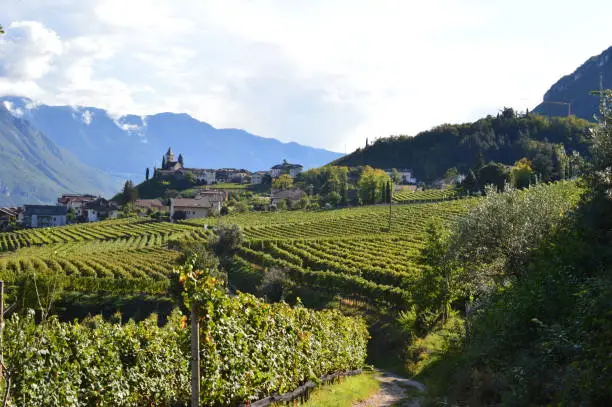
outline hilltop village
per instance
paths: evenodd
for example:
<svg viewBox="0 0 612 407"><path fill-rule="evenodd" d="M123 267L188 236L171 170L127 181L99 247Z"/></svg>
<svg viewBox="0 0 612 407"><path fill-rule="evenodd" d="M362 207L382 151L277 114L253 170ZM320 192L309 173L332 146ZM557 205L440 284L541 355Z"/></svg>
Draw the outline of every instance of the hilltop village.
<svg viewBox="0 0 612 407"><path fill-rule="evenodd" d="M290 163L285 160L267 170L251 172L245 169L227 168L211 169L186 167L182 154L175 155L170 146L163 156L161 168L153 168L152 175L147 167L145 182L136 186L130 181L126 182L123 191L111 199L89 194L62 194L55 205L27 204L21 207L0 208L0 230L12 230L20 228L41 228L112 219L136 214L151 215L161 220L175 221L179 220L224 215L233 211L331 208L386 201L391 189L386 183L391 183L395 192L415 190L417 181L410 169L395 169L377 170L370 168L324 167L304 172L302 164ZM436 187L445 187L443 182Z"/></svg>

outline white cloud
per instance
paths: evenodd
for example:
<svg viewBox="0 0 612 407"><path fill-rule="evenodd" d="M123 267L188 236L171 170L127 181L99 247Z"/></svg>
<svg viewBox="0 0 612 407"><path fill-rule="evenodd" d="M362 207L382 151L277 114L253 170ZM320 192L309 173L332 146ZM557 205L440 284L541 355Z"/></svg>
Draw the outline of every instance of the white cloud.
<svg viewBox="0 0 612 407"><path fill-rule="evenodd" d="M12 102L8 101L3 101L3 106L7 109L9 113L15 117L19 117L17 118L23 117L24 113L23 109L14 106Z"/></svg>
<svg viewBox="0 0 612 407"><path fill-rule="evenodd" d="M570 72L587 58L610 45L612 27L603 20L612 10L612 4L603 0L588 0L579 9L563 1L543 0L536 3L520 0L512 4L480 0L415 2L399 0L314 0L306 2L294 0L185 0L178 3L167 0L25 0L3 3L9 23L6 36L0 40L0 94L22 94L46 103L93 106L108 109L113 117L128 113L140 115L165 111L186 112L217 127L239 127L260 135L344 151L345 143L349 150L376 136L401 133L412 134L440 123L471 120L507 105L522 109L536 105L547 88L562 75Z"/></svg>

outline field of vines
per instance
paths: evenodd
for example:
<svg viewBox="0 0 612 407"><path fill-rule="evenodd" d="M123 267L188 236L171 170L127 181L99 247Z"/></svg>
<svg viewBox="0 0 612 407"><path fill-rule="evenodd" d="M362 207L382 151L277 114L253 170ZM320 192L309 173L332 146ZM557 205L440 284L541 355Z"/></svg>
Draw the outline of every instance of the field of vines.
<svg viewBox="0 0 612 407"><path fill-rule="evenodd" d="M168 241L186 238L205 240L220 223L235 223L243 228L245 240L236 257L236 262L263 270L274 266L287 270L293 280L306 286L346 296L360 296L385 305L400 306L408 295L411 285L422 272L421 253L425 227L433 217L451 221L467 211L475 200L467 199L415 205L393 205L390 212L388 206L373 206L321 211L298 211L236 214L219 218L205 218L175 223L161 222L139 217L43 229L32 229L0 234L0 278L10 282L34 274L61 278L67 288L79 291L104 290L155 293L163 292L168 286L168 276L179 256L178 252L168 249Z"/></svg>
<svg viewBox="0 0 612 407"><path fill-rule="evenodd" d="M447 189L443 190L433 189L420 191L399 191L393 193L393 203L405 203L428 202L443 201L457 198L456 190Z"/></svg>
<svg viewBox="0 0 612 407"><path fill-rule="evenodd" d="M421 254L424 242L426 224L436 218L450 222L468 211L476 201L471 199L416 205L393 205L390 214L388 206L375 206L316 212L293 212L254 214L240 214L223 218L222 222L242 224L247 240L237 255L236 262L244 267L252 267L261 269L278 268L286 271L291 279L297 283L320 291L352 298L356 297L377 305L400 309L409 301L411 287L420 276L424 267ZM190 225L205 225L212 229L219 220L202 219L189 221ZM392 221L389 229L389 214Z"/></svg>
<svg viewBox="0 0 612 407"><path fill-rule="evenodd" d="M115 292L166 293L169 283L168 277L180 254L167 248L168 241L185 238L196 239L205 239L210 232L193 226L154 221L147 218L132 218L51 228L23 230L12 233L0 233L0 278L8 283L35 276L61 282L65 289L87 292L106 291Z"/></svg>

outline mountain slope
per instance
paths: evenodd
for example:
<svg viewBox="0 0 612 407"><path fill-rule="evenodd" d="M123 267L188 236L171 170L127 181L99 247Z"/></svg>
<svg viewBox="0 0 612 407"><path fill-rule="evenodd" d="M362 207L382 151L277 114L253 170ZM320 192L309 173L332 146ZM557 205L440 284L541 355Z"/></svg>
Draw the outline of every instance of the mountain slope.
<svg viewBox="0 0 612 407"><path fill-rule="evenodd" d="M282 143L278 140L260 137L239 129L217 129L186 114L163 113L147 116L129 115L114 119L105 110L86 107L78 107L35 105L27 98L5 97L0 100L21 114L57 143L73 152L88 164L108 172L121 174L126 177L133 174L140 178L144 177L145 167L161 167L161 158L170 145L175 152L184 154L185 166L207 168L238 167L253 170L267 169L285 159L291 162L301 163L307 168L322 165L339 157L339 153L303 146L296 143Z"/></svg>
<svg viewBox="0 0 612 407"><path fill-rule="evenodd" d="M59 147L51 140L32 126L25 120L15 117L0 104L0 206L20 205L26 203L54 203L59 195L69 192L76 193L92 193L110 195L117 191L120 186L114 184L106 175L83 164L70 153Z"/></svg>
<svg viewBox="0 0 612 407"><path fill-rule="evenodd" d="M398 136L378 139L374 144L336 160L333 164L350 166L369 165L379 168L411 168L418 180L427 182L442 177L447 169L455 167L462 173L466 174L469 169L491 160L511 165L523 157L530 159L543 180L553 179L559 171L559 158L562 143L568 153L574 150L583 155L588 154L589 142L586 129L591 124L583 119L569 118L547 118L536 114L516 115L512 109L506 109L496 117L489 116L475 122L455 125L446 124L420 133L414 137Z"/></svg>
<svg viewBox="0 0 612 407"><path fill-rule="evenodd" d="M567 116L571 107L571 113L586 120L594 121L593 116L598 113L598 107L599 99L595 96L591 95L590 91L596 91L600 89L600 78L604 88L612 88L612 46L599 55L591 57L571 74L563 77L558 81L545 93L543 102L533 110L538 113L551 116Z"/></svg>

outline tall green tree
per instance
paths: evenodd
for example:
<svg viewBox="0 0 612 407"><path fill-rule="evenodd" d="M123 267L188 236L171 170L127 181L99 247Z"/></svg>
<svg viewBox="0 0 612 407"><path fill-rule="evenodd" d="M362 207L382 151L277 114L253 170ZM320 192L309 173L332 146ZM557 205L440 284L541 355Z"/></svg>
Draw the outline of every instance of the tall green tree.
<svg viewBox="0 0 612 407"><path fill-rule="evenodd" d="M147 166L146 170L145 179L147 181L149 180L150 172L149 168Z"/></svg>
<svg viewBox="0 0 612 407"><path fill-rule="evenodd" d="M162 163L161 167L162 171L164 169L166 169L166 160L164 155L162 158Z"/></svg>
<svg viewBox="0 0 612 407"><path fill-rule="evenodd" d="M520 159L522 160L517 161L513 167L510 172L511 183L513 187L518 188L526 188L535 183L535 172L533 171L531 162L525 158Z"/></svg>
<svg viewBox="0 0 612 407"><path fill-rule="evenodd" d="M183 153L179 154L178 159L179 165L180 163L182 167L184 164L184 160L182 154Z"/></svg>
<svg viewBox="0 0 612 407"><path fill-rule="evenodd" d="M123 203L125 204L134 203L138 198L138 191L131 180L129 180L125 182L123 190Z"/></svg>

